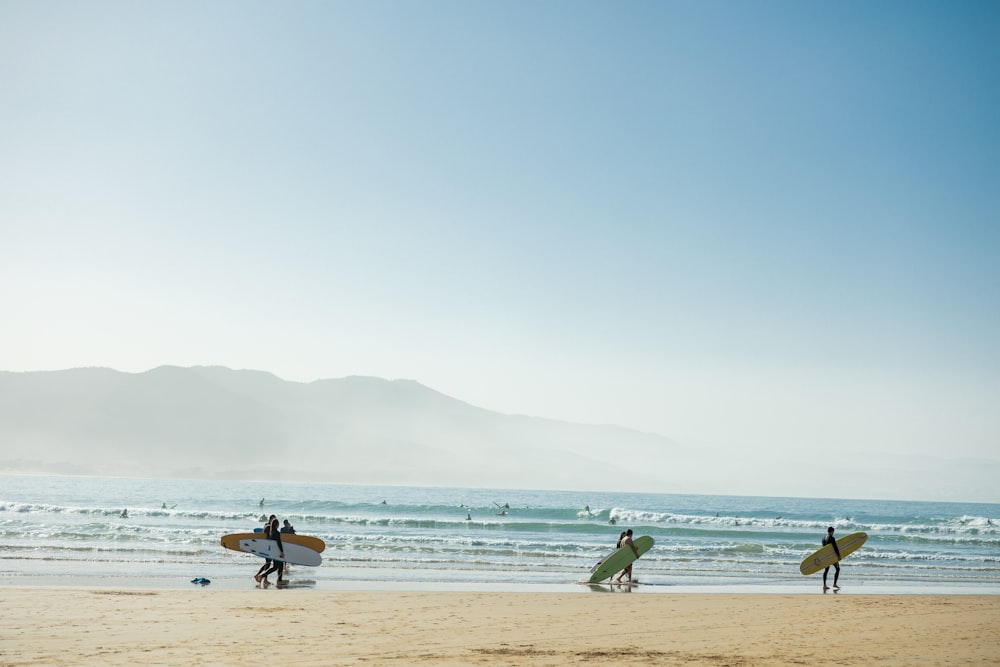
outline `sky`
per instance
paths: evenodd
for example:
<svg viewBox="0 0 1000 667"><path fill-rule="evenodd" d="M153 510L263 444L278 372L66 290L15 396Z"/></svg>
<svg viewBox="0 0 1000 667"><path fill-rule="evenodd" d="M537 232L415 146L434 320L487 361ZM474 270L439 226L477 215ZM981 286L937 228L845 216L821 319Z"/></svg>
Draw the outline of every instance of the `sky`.
<svg viewBox="0 0 1000 667"><path fill-rule="evenodd" d="M137 373L165 364L259 369L296 382L359 375L411 379L488 410L653 431L686 445L778 458L803 450L822 457L911 454L943 458L1000 459L1000 6L994 2L449 2L72 2L0 0L0 370L25 371L101 366Z"/></svg>

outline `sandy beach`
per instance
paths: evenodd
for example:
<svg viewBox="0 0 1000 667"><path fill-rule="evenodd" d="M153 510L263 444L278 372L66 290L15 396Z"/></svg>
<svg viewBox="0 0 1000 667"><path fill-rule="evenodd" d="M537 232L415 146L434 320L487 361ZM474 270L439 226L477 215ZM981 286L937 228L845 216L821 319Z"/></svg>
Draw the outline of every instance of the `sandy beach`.
<svg viewBox="0 0 1000 667"><path fill-rule="evenodd" d="M2 590L6 618L0 637L0 665L285 665L573 665L582 664L747 665L831 664L844 665L944 665L1000 663L1000 596L964 595L589 594L405 592L333 592L282 590L143 590L11 587Z"/></svg>

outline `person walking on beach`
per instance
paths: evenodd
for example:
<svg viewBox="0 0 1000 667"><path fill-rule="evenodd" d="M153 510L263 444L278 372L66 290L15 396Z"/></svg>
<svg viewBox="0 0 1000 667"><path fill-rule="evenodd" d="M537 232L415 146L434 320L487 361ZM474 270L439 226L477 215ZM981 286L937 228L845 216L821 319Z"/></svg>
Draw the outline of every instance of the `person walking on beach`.
<svg viewBox="0 0 1000 667"><path fill-rule="evenodd" d="M262 574L258 574L255 578L258 582L262 582L266 586L270 585L267 577L273 572L277 572L277 580L279 585L283 583L284 564L283 560L268 561L272 565ZM279 558L284 559L284 554L283 545L281 539L280 525L277 518L273 517L270 523L268 535L268 539L275 540L277 543L279 551Z"/></svg>
<svg viewBox="0 0 1000 667"><path fill-rule="evenodd" d="M835 570L833 585L833 589L839 589L838 580L841 569L839 562L841 557L837 543L834 534L835 529L832 527L828 527L827 534L822 541L822 545L832 544L837 557L838 561L833 563ZM824 569L823 578L823 591L829 590L827 583L827 577L830 567L828 566Z"/></svg>
<svg viewBox="0 0 1000 667"><path fill-rule="evenodd" d="M283 534L295 534L296 531L288 519L285 519L279 532ZM291 570L290 564L283 562L281 571L279 574L279 583L281 583L283 576L289 574Z"/></svg>
<svg viewBox="0 0 1000 667"><path fill-rule="evenodd" d="M265 524L262 533L264 539L273 539L270 535L272 521L276 521L276 516L272 514L269 518L263 517ZM266 572L272 566L272 560L266 558L264 564L259 569L254 578L256 582L260 583L264 572Z"/></svg>
<svg viewBox="0 0 1000 667"><path fill-rule="evenodd" d="M632 529L629 529L623 533L618 543L617 549L629 545L635 554L636 558L639 558L639 553L635 545L634 545L632 537L633 533ZM631 562L621 573L616 580L620 584L622 577L627 575L629 583L632 581L632 570L633 564Z"/></svg>

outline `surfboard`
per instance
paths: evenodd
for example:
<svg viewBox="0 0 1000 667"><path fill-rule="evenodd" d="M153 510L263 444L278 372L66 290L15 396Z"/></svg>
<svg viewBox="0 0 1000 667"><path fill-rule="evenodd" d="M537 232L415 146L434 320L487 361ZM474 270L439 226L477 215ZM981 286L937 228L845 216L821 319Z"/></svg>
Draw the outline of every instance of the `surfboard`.
<svg viewBox="0 0 1000 667"><path fill-rule="evenodd" d="M800 565L800 572L804 575L810 575L834 564L838 559L832 544L827 544L804 559ZM857 532L838 539L836 543L840 553L840 561L858 549L866 542L868 535L863 532Z"/></svg>
<svg viewBox="0 0 1000 667"><path fill-rule="evenodd" d="M283 544L297 544L308 548L318 553L322 553L325 549L325 542L319 538L306 535L287 533L282 533L281 537ZM249 539L262 539L262 533L238 533L221 536L221 545L226 548L235 551L243 551L240 547L239 541Z"/></svg>
<svg viewBox="0 0 1000 667"><path fill-rule="evenodd" d="M584 580L576 582L580 584L587 585L594 590L606 590L618 588L634 588L640 586L640 582L636 580L629 581L625 580L618 582L613 579L609 579L604 581L594 583Z"/></svg>
<svg viewBox="0 0 1000 667"><path fill-rule="evenodd" d="M306 547L296 544L283 542L284 556L279 558L279 552L277 541L259 538L239 540L240 549L245 552L257 555L262 557L293 564L309 566L319 566L323 560L320 554Z"/></svg>
<svg viewBox="0 0 1000 667"><path fill-rule="evenodd" d="M588 583L596 583L607 579L625 568L637 559L635 554L630 546L626 545L602 559L593 569ZM632 540L640 556L648 552L655 542L651 536L642 536Z"/></svg>

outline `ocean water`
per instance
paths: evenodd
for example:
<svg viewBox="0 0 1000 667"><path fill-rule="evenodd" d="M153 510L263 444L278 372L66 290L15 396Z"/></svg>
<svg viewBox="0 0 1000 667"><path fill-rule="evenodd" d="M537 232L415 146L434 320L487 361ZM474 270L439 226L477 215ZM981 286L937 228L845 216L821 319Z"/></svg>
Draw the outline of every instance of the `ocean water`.
<svg viewBox="0 0 1000 667"><path fill-rule="evenodd" d="M290 586L320 589L540 590L591 590L578 584L598 560L612 551L622 529L653 537L657 544L634 566L640 592L730 591L775 592L819 591L821 574L804 577L797 571L800 560L819 547L828 526L835 526L838 538L857 530L869 533L867 545L843 562L843 592L948 592L1000 594L1000 505L955 503L477 489L11 475L0 475L0 585L61 585L171 587L191 586L191 579L202 576L221 588L252 588L251 576L262 562L257 557L222 549L220 536L259 528L262 513L289 519L299 533L321 537L327 544L321 567L290 567Z"/></svg>

